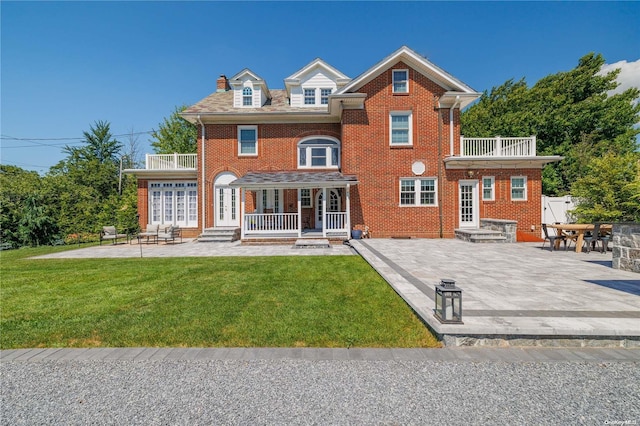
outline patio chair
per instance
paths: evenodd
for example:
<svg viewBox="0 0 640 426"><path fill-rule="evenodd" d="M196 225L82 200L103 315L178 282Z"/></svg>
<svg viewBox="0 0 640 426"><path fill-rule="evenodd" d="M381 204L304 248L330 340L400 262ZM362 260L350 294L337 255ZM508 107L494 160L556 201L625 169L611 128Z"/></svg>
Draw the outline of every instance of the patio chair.
<svg viewBox="0 0 640 426"><path fill-rule="evenodd" d="M142 232L137 235L139 245L141 242L142 238L146 238L146 242L148 245L150 237L156 245L158 243L158 239L159 225L157 224L148 224L146 228L145 232Z"/></svg>
<svg viewBox="0 0 640 426"><path fill-rule="evenodd" d="M182 243L182 236L180 226L168 225L160 227L157 237L159 239L163 239L166 245L170 240L172 243L175 243L176 238L180 238L180 242Z"/></svg>
<svg viewBox="0 0 640 426"><path fill-rule="evenodd" d="M600 233L599 240L601 241L602 247L602 253L607 253L608 250L608 246L609 240L610 242L612 238L612 234L607 231L601 230Z"/></svg>
<svg viewBox="0 0 640 426"><path fill-rule="evenodd" d="M99 244L101 245L103 240L111 240L113 244L117 244L117 239L125 239L129 240L128 234L124 234L118 233L115 226L103 226L100 236Z"/></svg>
<svg viewBox="0 0 640 426"><path fill-rule="evenodd" d="M600 223L595 223L594 228L591 232L585 235L583 239L584 244L586 244L587 248L587 253L590 253L591 250L595 248L599 240L601 242L601 246L604 247L604 243L601 239L600 234ZM602 250L601 248L601 252L603 252Z"/></svg>
<svg viewBox="0 0 640 426"><path fill-rule="evenodd" d="M555 246L555 241L557 240L562 241L564 242L565 252L567 248L567 241L566 236L562 235L549 235L548 229L547 228L547 224L542 223L542 227L544 232L545 238L543 242L543 244L541 248L543 249L545 244L547 240L549 240L550 246L550 251L553 251Z"/></svg>

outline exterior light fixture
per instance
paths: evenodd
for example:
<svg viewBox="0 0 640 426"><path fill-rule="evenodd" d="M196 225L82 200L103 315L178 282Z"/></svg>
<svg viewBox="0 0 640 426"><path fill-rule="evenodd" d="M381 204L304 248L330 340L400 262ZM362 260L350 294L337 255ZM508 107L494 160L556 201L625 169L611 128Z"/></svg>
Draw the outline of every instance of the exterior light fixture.
<svg viewBox="0 0 640 426"><path fill-rule="evenodd" d="M461 289L455 285L455 281L451 279L441 279L440 284L435 286L435 305L434 316L442 323L459 324L463 324L462 319L462 289Z"/></svg>

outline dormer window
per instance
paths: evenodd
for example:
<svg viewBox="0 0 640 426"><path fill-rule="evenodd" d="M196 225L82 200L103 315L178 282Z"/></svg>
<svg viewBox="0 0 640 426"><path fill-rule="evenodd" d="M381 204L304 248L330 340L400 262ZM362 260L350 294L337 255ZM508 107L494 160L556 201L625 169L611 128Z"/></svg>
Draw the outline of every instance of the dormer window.
<svg viewBox="0 0 640 426"><path fill-rule="evenodd" d="M248 87L243 88L243 106L252 106L253 104L253 92L252 88Z"/></svg>
<svg viewBox="0 0 640 426"><path fill-rule="evenodd" d="M323 88L322 90L321 88L321 104L324 105L328 105L329 101L329 96L332 92L332 89L327 89Z"/></svg>
<svg viewBox="0 0 640 426"><path fill-rule="evenodd" d="M315 100L316 98L315 93L315 89L304 89L304 104L307 105L315 105Z"/></svg>
<svg viewBox="0 0 640 426"><path fill-rule="evenodd" d="M320 137L313 137L299 142L298 147L298 168L338 168L340 163L340 145L337 140Z"/></svg>

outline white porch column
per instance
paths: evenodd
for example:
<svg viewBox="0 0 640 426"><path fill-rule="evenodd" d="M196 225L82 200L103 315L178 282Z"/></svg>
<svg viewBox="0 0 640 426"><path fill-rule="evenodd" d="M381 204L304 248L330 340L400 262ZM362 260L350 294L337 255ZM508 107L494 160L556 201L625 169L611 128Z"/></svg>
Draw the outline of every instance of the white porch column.
<svg viewBox="0 0 640 426"><path fill-rule="evenodd" d="M326 237L326 225L327 213L326 206L327 194L326 187L323 187L322 190L322 234L323 238Z"/></svg>
<svg viewBox="0 0 640 426"><path fill-rule="evenodd" d="M298 188L297 193L297 224L298 238L302 238L302 219L301 210L302 206L301 201L301 190L302 189Z"/></svg>
<svg viewBox="0 0 640 426"><path fill-rule="evenodd" d="M346 223L347 238L348 240L351 236L351 230L350 209L350 186L351 185L347 184L346 189Z"/></svg>
<svg viewBox="0 0 640 426"><path fill-rule="evenodd" d="M245 188L241 188L241 212L240 216L241 234L241 239L245 239L245 208L246 192Z"/></svg>

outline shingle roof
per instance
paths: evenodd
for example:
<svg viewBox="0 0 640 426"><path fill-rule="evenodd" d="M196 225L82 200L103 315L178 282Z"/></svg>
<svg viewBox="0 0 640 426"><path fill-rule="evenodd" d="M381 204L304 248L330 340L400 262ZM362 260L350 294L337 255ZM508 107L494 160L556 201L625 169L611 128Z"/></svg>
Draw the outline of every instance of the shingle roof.
<svg viewBox="0 0 640 426"><path fill-rule="evenodd" d="M350 175L344 175L339 172L308 172L292 171L262 172L251 171L230 183L231 187L256 188L268 187L285 188L315 188L323 186L344 186L348 184L353 185L358 183L356 176Z"/></svg>
<svg viewBox="0 0 640 426"><path fill-rule="evenodd" d="M327 107L290 107L285 89L276 89L270 91L272 98L261 107L254 108L238 107L233 107L233 91L215 92L193 105L187 108L183 113L240 113L244 114L249 113L283 113L292 112L315 113L322 112L327 113Z"/></svg>

